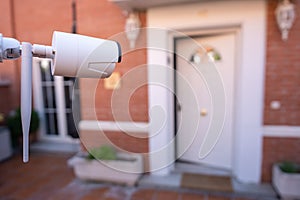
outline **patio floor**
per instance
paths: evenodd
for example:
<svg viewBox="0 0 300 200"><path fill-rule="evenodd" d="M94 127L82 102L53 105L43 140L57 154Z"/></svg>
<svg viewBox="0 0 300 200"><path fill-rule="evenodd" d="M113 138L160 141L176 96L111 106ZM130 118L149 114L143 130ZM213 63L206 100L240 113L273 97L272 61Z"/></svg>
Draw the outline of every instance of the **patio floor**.
<svg viewBox="0 0 300 200"><path fill-rule="evenodd" d="M53 199L58 200L62 199L79 200L95 200L99 199L104 200L165 200L231 200L277 199L273 196L248 195L247 193L230 193L212 192L186 189L175 187L166 187L159 185L141 185L134 187L123 186L106 183L83 182L75 178L73 174L72 169L67 166L67 160L73 155L69 153L41 153L33 152L30 156L30 162L26 164L22 163L21 155L16 155L8 160L0 162L0 200L29 200Z"/></svg>

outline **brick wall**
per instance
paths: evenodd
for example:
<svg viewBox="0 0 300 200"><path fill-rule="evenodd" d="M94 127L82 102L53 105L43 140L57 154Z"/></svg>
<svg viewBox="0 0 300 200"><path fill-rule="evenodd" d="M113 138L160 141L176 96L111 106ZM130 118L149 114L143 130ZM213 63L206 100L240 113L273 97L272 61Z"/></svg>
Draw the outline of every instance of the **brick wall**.
<svg viewBox="0 0 300 200"><path fill-rule="evenodd" d="M69 32L71 32L72 20L72 10L71 6L72 4L72 0L57 1L41 0L28 0L24 1L22 0L14 0L15 4L16 35L17 38L21 41L28 41L32 43L43 44L51 44L52 38L52 34L54 30Z"/></svg>
<svg viewBox="0 0 300 200"><path fill-rule="evenodd" d="M300 50L300 17L296 18L294 25L290 32L288 41L282 41L280 32L277 26L274 14L278 1L270 0L268 1L267 32L267 46L266 71L265 94L264 124L269 125L300 125L300 82L300 58L299 54ZM281 108L277 110L270 109L270 104L272 100L277 100L281 102ZM297 17L300 12L300 0L295 0Z"/></svg>
<svg viewBox="0 0 300 200"><path fill-rule="evenodd" d="M80 79L81 97L81 104L82 120L119 121L148 122L148 105L147 86L138 84L147 80L147 73L146 68L140 68L143 70L136 70L133 77L128 79L123 79L124 75L137 69L142 65L147 64L146 49L144 48L129 52L128 42L122 33L124 30L126 17L120 8L106 0L89 0L88 2L84 0L77 0L78 14L78 33L104 38L111 38L117 41L121 44L124 53L121 63L117 64L115 71L120 73L122 79L121 86L118 90L119 96L115 99L117 102L112 111L112 98L113 90L105 89L104 84L104 80L99 80L94 94L89 93L91 80L85 79ZM104 132L107 136L106 141L100 136L102 132L92 131L88 131L82 130L79 135L84 142L85 148L91 148L98 145L111 142L117 147L123 150L131 152L148 152L148 138L142 139L128 136L125 132ZM146 43L146 32L141 32L136 45L139 47L145 47ZM142 26L146 26L146 13L142 11L139 15ZM131 94L131 88L141 85ZM96 114L96 119L94 119L94 111ZM91 105L93 101L95 101L95 105ZM125 98L126 94L129 98ZM113 115L117 113L117 117Z"/></svg>
<svg viewBox="0 0 300 200"><path fill-rule="evenodd" d="M52 34L53 30L58 30L70 32L71 30L71 4L72 0L57 1L41 0L28 0L24 1L20 0L0 0L1 9L0 16L0 33L7 37L12 37L16 38L20 41L27 41L32 43L47 44L51 44ZM20 60L13 62L5 61L5 63L0 64L0 79L6 79L10 80L11 84L2 88L0 85L0 92L1 96L0 101L0 113L7 113L20 105Z"/></svg>
<svg viewBox="0 0 300 200"><path fill-rule="evenodd" d="M117 6L106 0L92 0L88 2L81 0L83 1L78 1L78 33L90 35L97 37L108 38L112 37L120 43L123 49L128 49L128 43L125 37L124 39L125 34L113 37L115 35L124 32L125 22L125 16L121 10ZM148 122L148 106L147 87L143 86L133 93L128 106L127 99L120 98L118 105L122 105L122 107L114 108L115 111L130 110L131 118L135 121L141 121ZM114 121L111 104L111 99L113 90L108 90L104 88L104 80L100 80L94 96L96 104L95 106L89 104L89 107L94 107L97 114L98 120L110 121ZM115 71L120 73L121 77L131 70L133 70L139 66L147 63L146 53L146 49L139 49L141 50L130 51L123 55L122 62L117 65ZM147 80L147 73L144 69L143 73L139 72L132 80L122 80L119 93L128 94L131 88L136 86L141 80ZM82 99L81 98L82 108L82 117L84 120L89 119L92 111L89 109L85 109L88 105L89 99L86 100L85 89L81 89L81 93ZM137 40L137 46L146 46L146 35L143 31ZM82 88L87 88L90 86L87 80L82 79L80 83ZM145 13L140 13L140 17L142 26L146 25ZM131 121L128 117L121 117L123 121Z"/></svg>
<svg viewBox="0 0 300 200"><path fill-rule="evenodd" d="M268 2L267 31L267 46L266 71L265 94L264 125L287 125L300 126L300 120L300 58L299 54L300 50L300 20L298 16L291 31L290 31L288 41L281 41L281 34L277 26L274 14L278 1L270 0ZM300 162L300 138L290 138L264 137L263 142L262 182L271 182L271 170L274 163L282 161L291 161ZM277 110L270 109L270 103L275 100L280 101L281 105L281 108ZM300 0L291 1L296 4L296 9L297 17L300 12Z"/></svg>
<svg viewBox="0 0 300 200"><path fill-rule="evenodd" d="M275 163L285 161L292 161L300 163L300 139L288 138L287 138L265 137L263 143L264 159L263 159L262 180L264 182L270 182L271 180L271 173L272 165Z"/></svg>
<svg viewBox="0 0 300 200"><path fill-rule="evenodd" d="M148 139L146 138L141 137L141 136L145 136L146 133L136 133L130 134L130 135L125 133L121 134L120 132L112 131L86 131L85 133L86 135L82 140L84 147L88 149L96 147L99 147L99 145L108 144L110 144L115 146L120 149L118 150L136 153L148 153Z"/></svg>
<svg viewBox="0 0 300 200"><path fill-rule="evenodd" d="M137 50L128 53L123 56L122 60L122 64L117 64L115 71L121 73L121 87L117 91L109 90L105 89L104 84L104 80L100 80L97 88L95 94L95 107L98 120L119 121L123 121L148 122L148 114L147 85L142 84L147 82L147 71L146 67L142 67L146 62L146 51L142 49L143 50ZM83 115L86 114L83 107Z"/></svg>
<svg viewBox="0 0 300 200"><path fill-rule="evenodd" d="M0 94L1 96L0 101L0 113L7 114L11 110L16 107L19 103L19 69L16 61L8 61L0 64L0 80L8 80L9 84L4 86L0 86ZM11 37L15 36L15 29L13 15L13 8L14 6L11 0L0 0L1 9L0 16L0 32L6 37Z"/></svg>

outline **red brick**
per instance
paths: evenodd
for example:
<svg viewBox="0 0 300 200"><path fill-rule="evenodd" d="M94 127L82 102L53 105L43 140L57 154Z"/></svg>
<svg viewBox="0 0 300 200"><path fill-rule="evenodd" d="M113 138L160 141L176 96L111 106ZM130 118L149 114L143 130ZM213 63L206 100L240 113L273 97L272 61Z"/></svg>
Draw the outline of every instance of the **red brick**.
<svg viewBox="0 0 300 200"><path fill-rule="evenodd" d="M232 198L221 196L215 196L209 195L207 199L210 200L229 200Z"/></svg>
<svg viewBox="0 0 300 200"><path fill-rule="evenodd" d="M291 161L295 162L300 163L300 139L298 138L284 138L268 137L264 137L263 144L263 153L262 172L262 176L261 178L263 182L271 182L272 166L273 164L278 162L285 161Z"/></svg>
<svg viewBox="0 0 300 200"><path fill-rule="evenodd" d="M203 200L205 199L203 195L199 194L186 193L182 193L184 194L181 194L181 199L184 200Z"/></svg>

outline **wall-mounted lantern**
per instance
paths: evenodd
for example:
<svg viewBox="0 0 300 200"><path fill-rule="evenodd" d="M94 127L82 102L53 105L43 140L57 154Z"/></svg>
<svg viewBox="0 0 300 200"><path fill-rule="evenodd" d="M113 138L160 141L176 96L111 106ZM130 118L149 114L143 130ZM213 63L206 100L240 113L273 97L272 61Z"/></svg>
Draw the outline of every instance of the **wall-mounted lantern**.
<svg viewBox="0 0 300 200"><path fill-rule="evenodd" d="M130 12L126 20L125 26L125 30L128 41L129 40L130 47L132 50L135 46L136 41L138 37L140 30L140 22L138 14L134 12Z"/></svg>
<svg viewBox="0 0 300 200"><path fill-rule="evenodd" d="M288 39L288 35L289 31L291 28L295 19L295 7L293 3L292 3L288 0L283 0L283 1L279 3L275 11L276 18L277 22L277 24L281 32L282 36L282 40L286 41Z"/></svg>

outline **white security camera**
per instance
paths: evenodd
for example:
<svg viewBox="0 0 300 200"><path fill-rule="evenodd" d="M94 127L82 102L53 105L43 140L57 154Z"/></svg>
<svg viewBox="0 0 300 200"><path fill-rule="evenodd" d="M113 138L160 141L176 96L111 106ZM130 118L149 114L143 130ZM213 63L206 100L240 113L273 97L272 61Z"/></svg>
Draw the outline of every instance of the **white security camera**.
<svg viewBox="0 0 300 200"><path fill-rule="evenodd" d="M32 57L48 58L53 60L51 68L52 74L61 76L87 78L106 78L111 75L117 63L121 62L121 49L118 42L96 38L75 34L65 33L56 31L53 33L52 46L39 45L37 44L32 45L29 43L23 41L21 45L16 39L3 37L0 33L0 64L4 60L13 60L22 57L21 70L21 112L23 136L23 161L28 162L28 136L31 116L32 94L31 81L32 83Z"/></svg>
<svg viewBox="0 0 300 200"><path fill-rule="evenodd" d="M116 63L121 61L121 50L120 46L117 42L95 38L79 35L60 32L54 32L53 36L52 45L53 50L55 53L54 59L54 63L52 69L52 74L57 75L76 77L106 78L110 76L114 69Z"/></svg>
<svg viewBox="0 0 300 200"><path fill-rule="evenodd" d="M52 74L55 75L72 77L89 78L105 78L109 77L115 68L115 64L121 62L121 50L120 46L118 42L96 38L75 34L73 34L55 31L53 34L52 42L52 46L37 45L33 45L32 50L34 56L40 57L49 58L53 60L52 70Z"/></svg>
<svg viewBox="0 0 300 200"><path fill-rule="evenodd" d="M49 58L53 60L52 73L54 75L84 78L105 78L109 77L115 68L115 64L121 62L121 48L118 42L96 38L75 34L54 31L52 41L52 46L39 45L35 44L32 47L32 57ZM0 33L0 62L6 59L16 59L21 56L22 46L16 39L3 37Z"/></svg>

